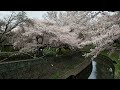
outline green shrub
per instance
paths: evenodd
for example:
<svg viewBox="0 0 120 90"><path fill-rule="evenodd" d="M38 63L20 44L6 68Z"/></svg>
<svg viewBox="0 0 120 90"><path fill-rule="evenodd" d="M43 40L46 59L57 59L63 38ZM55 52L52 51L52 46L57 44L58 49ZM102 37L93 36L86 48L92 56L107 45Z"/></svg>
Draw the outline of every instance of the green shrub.
<svg viewBox="0 0 120 90"><path fill-rule="evenodd" d="M66 55L70 53L70 50L68 49L61 48L61 51L59 51L59 48L50 48L52 47L43 49L44 56L45 55Z"/></svg>
<svg viewBox="0 0 120 90"><path fill-rule="evenodd" d="M2 52L2 53L0 53L0 60L2 60L6 58L8 58L8 59L6 59L5 61L16 61L16 60L25 60L25 59L32 59L32 57L30 55L27 55L27 54L16 54L16 55L13 55L14 54L18 52ZM13 56L9 57L10 55L13 55ZM8 57L9 57L9 58Z"/></svg>
<svg viewBox="0 0 120 90"><path fill-rule="evenodd" d="M4 60L3 59L8 57L13 54L15 53L11 52L0 52L0 60Z"/></svg>
<svg viewBox="0 0 120 90"><path fill-rule="evenodd" d="M15 50L14 51L13 46L0 46L1 53L2 52L14 52Z"/></svg>
<svg viewBox="0 0 120 90"><path fill-rule="evenodd" d="M44 56L45 55L56 55L58 50L58 48L47 48L43 49Z"/></svg>

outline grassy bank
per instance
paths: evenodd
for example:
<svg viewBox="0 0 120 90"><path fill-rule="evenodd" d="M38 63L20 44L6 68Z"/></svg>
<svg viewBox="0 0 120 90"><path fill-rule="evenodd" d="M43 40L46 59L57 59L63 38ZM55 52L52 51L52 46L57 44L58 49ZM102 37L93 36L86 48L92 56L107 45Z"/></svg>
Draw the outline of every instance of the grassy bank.
<svg viewBox="0 0 120 90"><path fill-rule="evenodd" d="M117 64L114 64L115 68L115 79L120 79L120 59L118 54L117 51L113 53L110 55L109 55L107 51L104 51L100 54L102 54L112 59L112 60L117 62Z"/></svg>

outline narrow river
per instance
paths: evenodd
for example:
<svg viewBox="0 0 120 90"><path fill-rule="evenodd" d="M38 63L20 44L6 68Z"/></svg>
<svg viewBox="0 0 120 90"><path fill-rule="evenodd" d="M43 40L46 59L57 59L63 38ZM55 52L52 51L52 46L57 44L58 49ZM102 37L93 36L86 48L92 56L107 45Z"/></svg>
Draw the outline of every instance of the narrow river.
<svg viewBox="0 0 120 90"><path fill-rule="evenodd" d="M105 56L101 55L100 55L92 61L92 63L81 72L74 76L75 75L72 75L66 79L114 79L114 75L115 69L114 65L111 59Z"/></svg>
<svg viewBox="0 0 120 90"><path fill-rule="evenodd" d="M97 73L96 66L96 62L94 61L92 61L92 71L89 77L87 78L90 79L97 79Z"/></svg>
<svg viewBox="0 0 120 90"><path fill-rule="evenodd" d="M113 71L114 68L112 64L107 60L105 61L106 60L102 60L98 58L96 60L92 61L92 71L89 77L87 78L90 79L114 79L114 69Z"/></svg>

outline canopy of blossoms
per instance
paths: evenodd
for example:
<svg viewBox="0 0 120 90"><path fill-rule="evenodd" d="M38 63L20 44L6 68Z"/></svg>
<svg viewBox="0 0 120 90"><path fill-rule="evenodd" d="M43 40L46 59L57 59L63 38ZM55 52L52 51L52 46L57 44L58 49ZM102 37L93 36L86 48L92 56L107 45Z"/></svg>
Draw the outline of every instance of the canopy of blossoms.
<svg viewBox="0 0 120 90"><path fill-rule="evenodd" d="M112 15L108 13L110 12L95 11L97 12L89 11L71 11L61 12L51 11L47 13L46 16L45 20L33 20L34 24L34 26L24 26L24 30L20 28L17 28L17 30L14 30L16 34L14 36L13 40L13 44L15 48L20 49L20 52L34 52L36 51L38 47L61 47L67 45L68 45L70 49L80 49L80 50L84 47L91 44L95 46L95 48L91 48L90 50L91 52L84 55L88 56L92 55L94 59L101 51L102 51L106 49L111 49L109 50L116 49L113 46L115 40L119 40L120 36L120 12L114 12Z"/></svg>

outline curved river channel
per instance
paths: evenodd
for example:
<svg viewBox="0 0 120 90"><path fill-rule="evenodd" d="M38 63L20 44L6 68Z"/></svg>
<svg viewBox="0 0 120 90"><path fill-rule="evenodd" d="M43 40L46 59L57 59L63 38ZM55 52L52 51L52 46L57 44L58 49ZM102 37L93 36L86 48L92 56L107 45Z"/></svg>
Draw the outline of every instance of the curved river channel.
<svg viewBox="0 0 120 90"><path fill-rule="evenodd" d="M104 56L105 58L106 59L96 58L96 59L92 61L92 71L89 77L87 78L90 79L114 79L114 74L115 68L111 60L111 59L108 58Z"/></svg>

